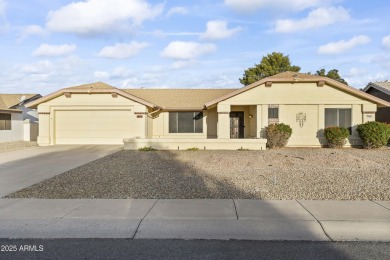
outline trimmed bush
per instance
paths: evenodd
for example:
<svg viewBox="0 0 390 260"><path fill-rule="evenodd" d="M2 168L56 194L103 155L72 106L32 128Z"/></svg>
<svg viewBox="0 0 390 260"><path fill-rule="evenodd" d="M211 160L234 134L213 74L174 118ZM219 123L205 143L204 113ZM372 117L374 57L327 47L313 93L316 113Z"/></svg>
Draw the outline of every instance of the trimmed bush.
<svg viewBox="0 0 390 260"><path fill-rule="evenodd" d="M281 123L279 124L272 124L267 127L266 126L267 146L270 148L278 148L285 147L287 144L290 137L292 133L292 128L288 125Z"/></svg>
<svg viewBox="0 0 390 260"><path fill-rule="evenodd" d="M390 126L387 124L379 122L369 122L360 125L357 127L357 131L363 143L363 147L366 149L379 148L387 145L388 142L390 137Z"/></svg>
<svg viewBox="0 0 390 260"><path fill-rule="evenodd" d="M350 134L348 129L347 128L339 127L328 127L324 129L324 135L327 141L330 148L342 148L346 143L346 139Z"/></svg>

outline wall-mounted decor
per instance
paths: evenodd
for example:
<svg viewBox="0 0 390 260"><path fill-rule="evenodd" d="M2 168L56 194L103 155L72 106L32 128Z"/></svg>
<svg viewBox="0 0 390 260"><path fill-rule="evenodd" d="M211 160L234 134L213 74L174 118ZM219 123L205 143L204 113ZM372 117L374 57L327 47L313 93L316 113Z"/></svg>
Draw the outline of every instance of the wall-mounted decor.
<svg viewBox="0 0 390 260"><path fill-rule="evenodd" d="M300 128L301 126L301 129L306 121L306 113L300 112L296 114L296 122L299 122Z"/></svg>

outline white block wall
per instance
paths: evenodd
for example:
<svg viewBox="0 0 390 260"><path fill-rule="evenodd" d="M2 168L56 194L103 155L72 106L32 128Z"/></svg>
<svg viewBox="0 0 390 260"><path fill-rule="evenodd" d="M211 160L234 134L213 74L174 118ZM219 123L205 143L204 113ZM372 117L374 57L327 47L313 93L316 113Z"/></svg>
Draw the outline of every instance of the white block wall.
<svg viewBox="0 0 390 260"><path fill-rule="evenodd" d="M11 126L11 130L0 130L0 142L5 142L22 141L24 138L24 126L22 113L12 113L11 116L11 121L12 119Z"/></svg>

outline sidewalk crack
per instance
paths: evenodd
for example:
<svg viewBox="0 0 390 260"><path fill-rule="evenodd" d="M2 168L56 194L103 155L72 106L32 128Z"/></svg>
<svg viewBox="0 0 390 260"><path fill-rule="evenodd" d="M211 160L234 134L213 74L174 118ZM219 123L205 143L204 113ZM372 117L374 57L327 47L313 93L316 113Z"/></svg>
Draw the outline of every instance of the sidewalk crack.
<svg viewBox="0 0 390 260"><path fill-rule="evenodd" d="M382 204L375 202L377 201L369 200L372 202L388 210L390 210L390 208L385 207L387 206L380 205Z"/></svg>
<svg viewBox="0 0 390 260"><path fill-rule="evenodd" d="M236 218L238 221L238 214L236 205L235 200L236 199L233 199L234 208L235 210Z"/></svg>
<svg viewBox="0 0 390 260"><path fill-rule="evenodd" d="M132 235L131 239L134 239L136 235L137 234L141 224L145 218L154 207L156 204L160 199L157 199L152 206L146 213L142 218L139 223L135 231L133 237Z"/></svg>
<svg viewBox="0 0 390 260"><path fill-rule="evenodd" d="M83 203L79 206L75 208L61 217L60 217L61 219L65 217L75 211L79 209L87 203L91 201L93 199L89 199Z"/></svg>
<svg viewBox="0 0 390 260"><path fill-rule="evenodd" d="M308 209L301 203L297 200L294 200L303 207L317 222L320 226L325 235L327 236L330 241L334 242L334 241L330 236L325 230L325 229L322 224Z"/></svg>

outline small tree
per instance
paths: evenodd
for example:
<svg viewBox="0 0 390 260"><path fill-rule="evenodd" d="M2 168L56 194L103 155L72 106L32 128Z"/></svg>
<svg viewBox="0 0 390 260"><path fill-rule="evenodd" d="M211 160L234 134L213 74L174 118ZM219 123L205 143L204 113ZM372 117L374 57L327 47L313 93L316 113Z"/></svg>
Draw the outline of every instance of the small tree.
<svg viewBox="0 0 390 260"><path fill-rule="evenodd" d="M321 70L316 71L315 75L327 77L333 79L342 83L346 85L348 85L348 84L339 74L338 70L336 69L329 70L326 74L326 69L321 69Z"/></svg>
<svg viewBox="0 0 390 260"><path fill-rule="evenodd" d="M271 54L266 55L268 56L263 56L260 64L255 64L255 66L249 68L244 72L243 77L239 79L242 84L248 85L264 78L288 71L299 72L301 68L298 66L291 65L290 61L289 56L286 56L282 53L278 52L274 52Z"/></svg>

